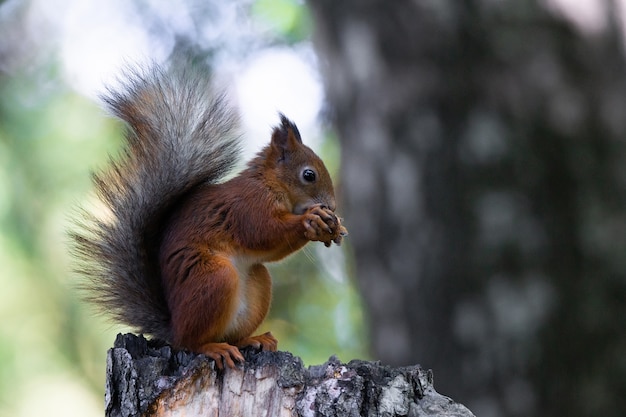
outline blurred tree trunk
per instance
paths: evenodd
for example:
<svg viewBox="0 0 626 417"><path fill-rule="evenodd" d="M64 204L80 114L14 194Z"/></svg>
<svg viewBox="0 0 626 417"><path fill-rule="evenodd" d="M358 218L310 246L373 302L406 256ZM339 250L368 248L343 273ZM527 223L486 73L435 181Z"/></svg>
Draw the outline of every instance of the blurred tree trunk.
<svg viewBox="0 0 626 417"><path fill-rule="evenodd" d="M343 1L309 0L316 25L316 42L333 117L342 142L342 208L356 257L358 281L366 303L374 357L393 365L419 362L437 374L437 387L482 416L626 416L626 137L626 71L621 34L610 17L604 32L585 35L532 0Z"/></svg>

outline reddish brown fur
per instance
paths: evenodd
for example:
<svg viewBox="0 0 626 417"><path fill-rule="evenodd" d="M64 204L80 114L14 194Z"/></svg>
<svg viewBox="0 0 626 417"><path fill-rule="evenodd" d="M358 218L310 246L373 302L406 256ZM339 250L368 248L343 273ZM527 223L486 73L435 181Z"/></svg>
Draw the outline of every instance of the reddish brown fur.
<svg viewBox="0 0 626 417"><path fill-rule="evenodd" d="M174 345L205 353L232 366L232 359L241 360L242 356L223 343L237 346L256 345L269 350L276 350L276 341L271 334L251 336L264 319L270 307L271 295L271 277L262 263L279 260L303 247L310 240L339 243L345 231L334 214L335 204L332 182L322 161L307 147L302 144L294 125L287 128L283 120L283 129L277 128L274 132L271 143L256 157L240 175L222 184L203 185L194 190L174 213L166 227L160 251L161 273L171 317L171 331ZM301 180L302 167L311 167L317 174L317 182L309 185Z"/></svg>

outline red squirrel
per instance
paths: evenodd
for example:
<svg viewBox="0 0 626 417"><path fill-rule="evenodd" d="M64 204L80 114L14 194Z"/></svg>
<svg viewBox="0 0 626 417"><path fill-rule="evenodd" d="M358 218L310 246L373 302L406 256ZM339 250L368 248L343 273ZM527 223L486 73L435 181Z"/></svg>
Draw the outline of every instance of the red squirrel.
<svg viewBox="0 0 626 417"><path fill-rule="evenodd" d="M237 176L223 180L232 170L240 155L237 117L222 95L215 92L207 75L190 68L153 66L150 70L131 71L120 90L110 90L103 98L110 111L128 125L125 148L120 158L111 161L109 167L93 176L96 193L107 212L83 210L76 229L71 234L80 264L79 271L86 275L87 297L115 319L180 348L206 354L221 368L244 360L239 348L249 346L272 351L277 350L277 340L269 333L252 336L269 311L271 296L271 277L263 263L279 260L298 250L310 241L339 244L347 231L335 213L336 203L332 181L322 160L303 143L296 125L280 113L280 125L273 129L270 143L257 154Z"/></svg>

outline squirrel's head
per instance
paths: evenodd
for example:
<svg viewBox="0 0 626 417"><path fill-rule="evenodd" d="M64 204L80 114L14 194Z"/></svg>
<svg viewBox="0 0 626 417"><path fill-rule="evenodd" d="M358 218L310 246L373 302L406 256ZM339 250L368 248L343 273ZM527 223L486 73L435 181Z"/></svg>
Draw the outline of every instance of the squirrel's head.
<svg viewBox="0 0 626 417"><path fill-rule="evenodd" d="M291 211L296 214L301 214L314 205L322 205L334 211L336 207L333 185L329 174L322 160L308 147L303 144L299 131L295 124L282 114L280 114L281 124L274 128L270 144L266 150L266 166L270 167L277 184L284 189L280 190L285 196L286 203L290 205Z"/></svg>

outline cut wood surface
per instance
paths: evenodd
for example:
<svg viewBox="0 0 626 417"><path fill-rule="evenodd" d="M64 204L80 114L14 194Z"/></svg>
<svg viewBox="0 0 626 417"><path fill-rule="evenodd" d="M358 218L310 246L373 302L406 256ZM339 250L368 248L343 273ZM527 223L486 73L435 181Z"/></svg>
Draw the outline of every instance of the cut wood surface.
<svg viewBox="0 0 626 417"><path fill-rule="evenodd" d="M393 368L374 362L355 360L345 364L333 356L324 364L305 368L301 359L287 352L257 352L250 350L243 350L246 361L235 369L218 370L213 361L202 355L175 350L165 343L147 340L142 336L126 334L117 336L114 347L108 351L105 403L107 416L263 416L473 416L469 409L434 391L432 372L423 370L419 365Z"/></svg>

